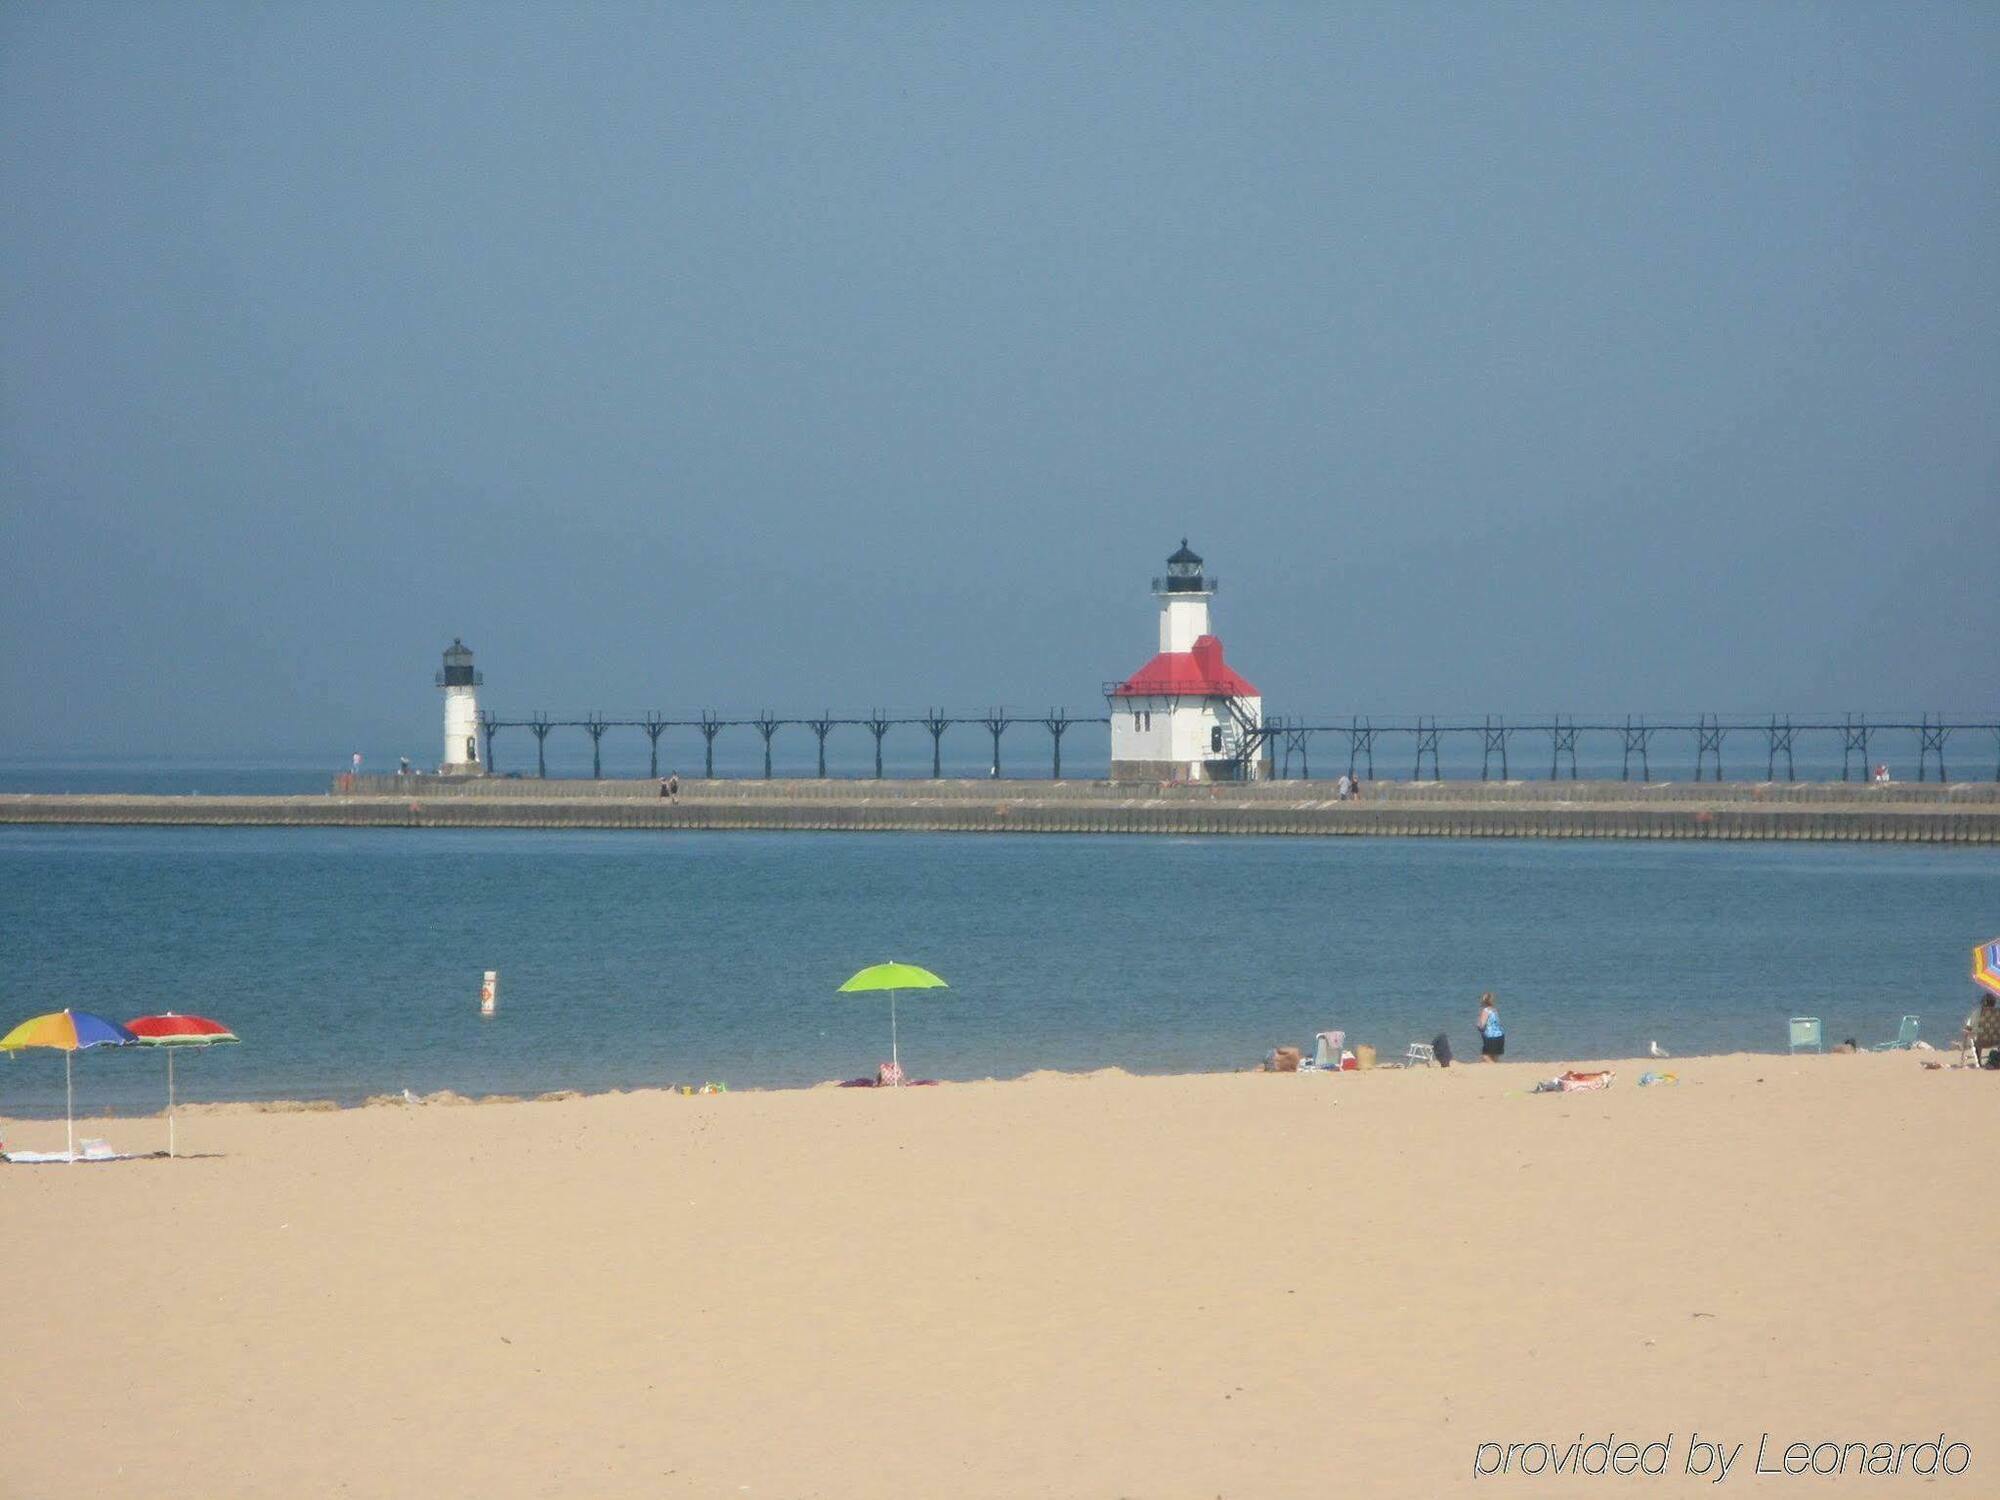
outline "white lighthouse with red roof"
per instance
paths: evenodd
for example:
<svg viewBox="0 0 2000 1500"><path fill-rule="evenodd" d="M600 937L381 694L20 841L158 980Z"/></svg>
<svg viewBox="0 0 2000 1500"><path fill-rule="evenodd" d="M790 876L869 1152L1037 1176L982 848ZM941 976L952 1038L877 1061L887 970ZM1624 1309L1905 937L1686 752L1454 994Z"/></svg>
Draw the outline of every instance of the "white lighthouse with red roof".
<svg viewBox="0 0 2000 1500"><path fill-rule="evenodd" d="M1106 687L1111 720L1111 773L1113 780L1194 781L1259 779L1267 771L1260 690L1225 664L1222 643L1209 629L1209 603L1217 584L1183 537L1180 548L1168 559L1166 576L1154 579L1153 590L1160 601L1159 652L1131 677Z"/></svg>

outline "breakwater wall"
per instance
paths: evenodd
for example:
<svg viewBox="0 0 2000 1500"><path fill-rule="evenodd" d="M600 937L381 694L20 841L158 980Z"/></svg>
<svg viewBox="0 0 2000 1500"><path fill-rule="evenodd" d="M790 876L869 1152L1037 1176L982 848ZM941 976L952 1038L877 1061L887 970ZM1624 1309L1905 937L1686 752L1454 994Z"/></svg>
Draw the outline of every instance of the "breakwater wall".
<svg viewBox="0 0 2000 1500"><path fill-rule="evenodd" d="M0 823L134 825L905 831L1195 835L1384 836L1784 840L2000 844L2000 789L1984 783L1942 787L1729 784L1640 786L1579 783L1372 784L1361 801L1338 801L1323 783L1133 789L1100 783L1000 782L691 782L676 802L662 799L655 783L480 780L388 777L358 778L330 795L292 797L0 796Z"/></svg>
<svg viewBox="0 0 2000 1500"><path fill-rule="evenodd" d="M1424 804L1557 806L1614 804L1645 807L1681 805L1806 805L1851 808L2000 808L2000 780L1945 783L1734 782L1460 781L1381 781L1364 783L1357 806ZM1336 803L1336 784L1327 780L1274 780L1251 783L1147 784L1083 780L729 778L709 780L682 778L682 804L734 801L1089 801L1236 806ZM328 788L336 795L501 800L657 800L658 782L648 779L558 779L372 774L334 777Z"/></svg>

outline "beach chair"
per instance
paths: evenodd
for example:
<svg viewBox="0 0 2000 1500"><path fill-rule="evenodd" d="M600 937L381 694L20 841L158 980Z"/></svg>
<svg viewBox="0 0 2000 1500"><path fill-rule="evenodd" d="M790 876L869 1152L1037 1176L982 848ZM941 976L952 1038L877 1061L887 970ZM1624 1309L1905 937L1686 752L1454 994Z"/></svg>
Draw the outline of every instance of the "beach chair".
<svg viewBox="0 0 2000 1500"><path fill-rule="evenodd" d="M1433 1045L1413 1041L1408 1046L1400 1064L1405 1068L1417 1066L1431 1067L1437 1064Z"/></svg>
<svg viewBox="0 0 2000 1500"><path fill-rule="evenodd" d="M1920 1019L1917 1015L1905 1014L1901 1019L1897 1037L1889 1041L1873 1045L1870 1050L1908 1050L1917 1039Z"/></svg>
<svg viewBox="0 0 2000 1500"><path fill-rule="evenodd" d="M2000 1012L1989 1010L1982 1006L1967 1017L1960 1034L1958 1062L1960 1066L1983 1067L1989 1054L2000 1051Z"/></svg>
<svg viewBox="0 0 2000 1500"><path fill-rule="evenodd" d="M1817 1051L1824 1051L1822 1020L1816 1017L1792 1017L1789 1022L1789 1050L1793 1052L1807 1048Z"/></svg>
<svg viewBox="0 0 2000 1500"><path fill-rule="evenodd" d="M1344 1048L1344 1030L1329 1030L1316 1033L1314 1064L1317 1069L1338 1070L1341 1065L1341 1055Z"/></svg>

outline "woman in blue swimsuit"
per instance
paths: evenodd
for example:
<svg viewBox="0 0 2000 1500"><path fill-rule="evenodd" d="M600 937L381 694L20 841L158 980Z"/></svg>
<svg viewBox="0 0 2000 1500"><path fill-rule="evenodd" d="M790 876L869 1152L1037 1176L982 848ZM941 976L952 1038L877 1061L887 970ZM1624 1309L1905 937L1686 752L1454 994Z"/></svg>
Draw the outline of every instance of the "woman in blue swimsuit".
<svg viewBox="0 0 2000 1500"><path fill-rule="evenodd" d="M1482 1062L1493 1062L1504 1054L1505 1035L1492 991L1481 996L1481 1006L1478 1019L1478 1028L1481 1038Z"/></svg>

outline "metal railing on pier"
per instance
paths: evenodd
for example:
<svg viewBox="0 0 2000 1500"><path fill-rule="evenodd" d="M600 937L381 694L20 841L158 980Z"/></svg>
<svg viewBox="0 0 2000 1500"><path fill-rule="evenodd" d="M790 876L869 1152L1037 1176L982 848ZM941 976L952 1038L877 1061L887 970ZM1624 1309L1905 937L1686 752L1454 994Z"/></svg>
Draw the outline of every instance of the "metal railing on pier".
<svg viewBox="0 0 2000 1500"><path fill-rule="evenodd" d="M1801 755L1829 769L1838 749L1841 782L1873 778L1881 754L1915 755L1917 782L1950 780L1948 754L1977 769L1969 779L2000 781L2000 715L1764 716L1577 717L1560 714L1525 719L1349 716L1345 722L1271 715L1252 725L1239 712L1231 752L1243 777L1264 768L1279 779L1310 779L1316 759L1324 776L1345 773L1361 781L1406 775L1413 781L1445 780L1447 762L1469 776L1470 753L1478 752L1478 780L1516 780L1516 768L1539 780L1586 779L1579 767L1618 765L1617 779L1721 781L1727 764L1768 781L1796 782ZM661 739L676 732L700 734L705 778L715 777L715 742L726 732L753 731L761 741L763 778L774 777L773 746L780 733L804 731L814 737L818 777L827 777L827 741L837 731L860 731L872 738L874 778L884 779L884 741L894 732L920 731L930 738L932 779L943 778L945 737L954 730L984 735L991 777L1003 776L1003 736L1018 725L1039 726L1049 737L1049 775L1061 781L1064 735L1078 724L1107 725L1110 717L1055 708L1031 712L995 707L975 712L891 713L727 716L707 709L690 718L651 712L635 717L554 718L544 712L513 719L481 710L478 719L489 771L499 771L495 741L502 731L527 730L535 741L535 775L548 776L546 742L555 731L580 731L590 739L593 779L603 778L603 741L612 731L639 731L648 741L650 776L659 777Z"/></svg>

